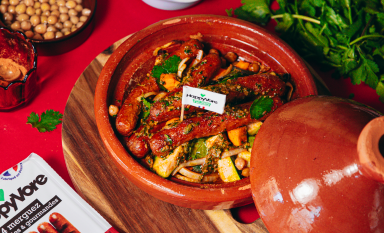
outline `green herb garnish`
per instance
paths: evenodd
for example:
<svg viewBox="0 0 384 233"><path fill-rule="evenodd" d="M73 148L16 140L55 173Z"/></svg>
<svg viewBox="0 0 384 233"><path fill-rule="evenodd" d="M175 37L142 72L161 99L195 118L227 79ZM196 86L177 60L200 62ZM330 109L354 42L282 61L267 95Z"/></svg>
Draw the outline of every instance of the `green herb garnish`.
<svg viewBox="0 0 384 233"><path fill-rule="evenodd" d="M254 101L251 106L250 109L251 118L254 119L259 119L267 113L271 111L272 109L273 104L273 100L271 98L264 96L262 96Z"/></svg>
<svg viewBox="0 0 384 233"><path fill-rule="evenodd" d="M374 0L364 1L306 0L298 1L276 0L281 8L275 11L270 8L271 0L242 0L243 5L235 10L234 14L239 18L265 25L272 19L277 20L276 30L284 40L296 50L304 59L318 62L329 68L337 68L333 77L350 77L352 84L365 83L375 90L383 103L384 101L384 52L384 1ZM230 15L233 11L227 11Z"/></svg>
<svg viewBox="0 0 384 233"><path fill-rule="evenodd" d="M27 124L31 124L33 128L38 128L36 129L40 132L49 132L54 130L58 124L62 123L62 120L61 122L63 116L60 112L52 110L46 110L48 111L42 113L40 118L39 115L34 112L31 113L27 118Z"/></svg>
<svg viewBox="0 0 384 233"><path fill-rule="evenodd" d="M179 57L175 55L172 56L166 60L164 62L162 65L157 65L153 67L152 73L153 77L157 78L158 79L160 78L161 74L166 73L164 74L171 73L177 73L178 69L178 66L181 61L180 57Z"/></svg>

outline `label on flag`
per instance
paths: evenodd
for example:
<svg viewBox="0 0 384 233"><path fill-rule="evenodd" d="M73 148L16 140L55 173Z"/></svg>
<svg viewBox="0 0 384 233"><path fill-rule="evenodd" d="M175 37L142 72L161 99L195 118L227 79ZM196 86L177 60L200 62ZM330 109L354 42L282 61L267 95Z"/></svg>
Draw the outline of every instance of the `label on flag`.
<svg viewBox="0 0 384 233"><path fill-rule="evenodd" d="M225 111L224 110L226 99L226 95L220 94L213 92L197 88L193 88L188 86L183 86L182 104L185 105L189 105L201 108L207 110L216 112L220 114L221 114Z"/></svg>

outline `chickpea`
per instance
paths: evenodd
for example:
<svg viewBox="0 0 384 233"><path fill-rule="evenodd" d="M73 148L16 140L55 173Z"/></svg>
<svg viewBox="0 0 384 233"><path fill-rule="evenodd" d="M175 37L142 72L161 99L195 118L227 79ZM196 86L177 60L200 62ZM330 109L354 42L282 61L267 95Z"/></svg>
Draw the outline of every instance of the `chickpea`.
<svg viewBox="0 0 384 233"><path fill-rule="evenodd" d="M24 21L29 20L30 16L26 14L21 14L17 16L17 20L21 22Z"/></svg>
<svg viewBox="0 0 384 233"><path fill-rule="evenodd" d="M7 0L2 0L1 3L1 5L5 5L8 6L9 5L9 1Z"/></svg>
<svg viewBox="0 0 384 233"><path fill-rule="evenodd" d="M75 16L71 16L70 19L70 20L73 24L77 24L79 21L79 17Z"/></svg>
<svg viewBox="0 0 384 233"><path fill-rule="evenodd" d="M56 39L62 37L63 35L63 33L61 32L56 32L55 37Z"/></svg>
<svg viewBox="0 0 384 233"><path fill-rule="evenodd" d="M0 12L3 13L3 14L7 12L7 8L9 8L5 5L0 5Z"/></svg>
<svg viewBox="0 0 384 233"><path fill-rule="evenodd" d="M70 9L75 8L77 4L75 1L71 0L70 0L66 2L66 7Z"/></svg>
<svg viewBox="0 0 384 233"><path fill-rule="evenodd" d="M56 32L57 30L57 28L53 26L48 26L47 28L47 32Z"/></svg>
<svg viewBox="0 0 384 233"><path fill-rule="evenodd" d="M91 14L91 10L87 8L84 8L82 11L82 15L87 16L89 16Z"/></svg>
<svg viewBox="0 0 384 233"><path fill-rule="evenodd" d="M6 26L10 27L12 23L12 21L6 20L4 22Z"/></svg>
<svg viewBox="0 0 384 233"><path fill-rule="evenodd" d="M31 25L32 26L30 21L24 21L22 22L21 23L21 27L22 29L27 31L31 29Z"/></svg>
<svg viewBox="0 0 384 233"><path fill-rule="evenodd" d="M60 31L65 34L65 32L67 32L71 30L68 28L64 28Z"/></svg>
<svg viewBox="0 0 384 233"><path fill-rule="evenodd" d="M58 0L57 3L57 4L60 8L60 6L65 6L65 1L63 0Z"/></svg>
<svg viewBox="0 0 384 233"><path fill-rule="evenodd" d="M39 2L35 2L34 4L34 8L37 9L41 8L41 3Z"/></svg>
<svg viewBox="0 0 384 233"><path fill-rule="evenodd" d="M64 6L60 6L59 9L60 13L65 14L69 13L68 12L68 8L67 8Z"/></svg>
<svg viewBox="0 0 384 233"><path fill-rule="evenodd" d="M56 4L56 0L49 0L49 4L52 5Z"/></svg>
<svg viewBox="0 0 384 233"><path fill-rule="evenodd" d="M48 17L46 16L40 16L41 23L43 24L47 24L48 22Z"/></svg>
<svg viewBox="0 0 384 233"><path fill-rule="evenodd" d="M35 14L40 16L41 14L42 16L42 10L40 9L36 9L35 12Z"/></svg>
<svg viewBox="0 0 384 233"><path fill-rule="evenodd" d="M57 23L58 21L57 17L53 15L52 15L48 17L48 24L53 25Z"/></svg>
<svg viewBox="0 0 384 233"><path fill-rule="evenodd" d="M16 6L15 9L16 13L21 14L25 13L26 11L26 5L24 4L20 4Z"/></svg>
<svg viewBox="0 0 384 233"><path fill-rule="evenodd" d="M71 33L68 29L68 31L65 31L64 34L65 36L70 34Z"/></svg>
<svg viewBox="0 0 384 233"><path fill-rule="evenodd" d="M33 6L34 5L34 1L32 0L24 0L25 5L28 6Z"/></svg>
<svg viewBox="0 0 384 233"><path fill-rule="evenodd" d="M51 12L49 11L44 11L42 14L42 15L47 16L47 17L51 15Z"/></svg>
<svg viewBox="0 0 384 233"><path fill-rule="evenodd" d="M6 14L5 12L3 16L5 21L12 21L13 19L13 14L6 12Z"/></svg>
<svg viewBox="0 0 384 233"><path fill-rule="evenodd" d="M59 8L59 6L55 4L51 5L51 6L50 10L53 11L54 10L58 10Z"/></svg>
<svg viewBox="0 0 384 233"><path fill-rule="evenodd" d="M68 20L63 23L64 28L71 28L73 25L74 24L70 21Z"/></svg>
<svg viewBox="0 0 384 233"><path fill-rule="evenodd" d="M84 22L80 22L76 24L76 27L79 28L83 26Z"/></svg>
<svg viewBox="0 0 384 233"><path fill-rule="evenodd" d="M18 5L20 1L18 0L9 0L10 5L17 6Z"/></svg>
<svg viewBox="0 0 384 233"><path fill-rule="evenodd" d="M56 16L58 18L60 16L60 12L57 10L53 10L51 13L52 16Z"/></svg>
<svg viewBox="0 0 384 233"><path fill-rule="evenodd" d="M40 34L36 33L32 38L38 40L43 40L43 38Z"/></svg>
<svg viewBox="0 0 384 233"><path fill-rule="evenodd" d="M40 16L36 15L33 15L30 19L30 21L33 26L38 26L36 25L40 24L41 20L40 21Z"/></svg>
<svg viewBox="0 0 384 233"><path fill-rule="evenodd" d="M71 32L73 32L77 30L78 29L74 24L71 28Z"/></svg>
<svg viewBox="0 0 384 233"><path fill-rule="evenodd" d="M48 3L50 1L48 0L39 0L39 2L44 3Z"/></svg>
<svg viewBox="0 0 384 233"><path fill-rule="evenodd" d="M241 175L245 177L249 177L250 173L250 169L248 168L244 168L241 173Z"/></svg>
<svg viewBox="0 0 384 233"><path fill-rule="evenodd" d="M251 63L249 67L248 68L249 71L256 72L257 73L260 69L260 68L259 64L255 63Z"/></svg>
<svg viewBox="0 0 384 233"><path fill-rule="evenodd" d="M63 29L63 24L61 22L57 22L54 26L59 30Z"/></svg>
<svg viewBox="0 0 384 233"><path fill-rule="evenodd" d="M109 111L109 115L113 117L116 117L118 113L119 109L118 107L114 105L110 105L108 109Z"/></svg>
<svg viewBox="0 0 384 233"><path fill-rule="evenodd" d="M41 8L43 12L51 10L50 9L50 5L47 3L42 3L41 6Z"/></svg>
<svg viewBox="0 0 384 233"><path fill-rule="evenodd" d="M19 21L16 21L12 23L11 27L13 30L17 30L21 29L21 25Z"/></svg>
<svg viewBox="0 0 384 233"><path fill-rule="evenodd" d="M66 21L68 21L69 17L67 14L60 14L59 19L60 17L60 21L64 23Z"/></svg>
<svg viewBox="0 0 384 233"><path fill-rule="evenodd" d="M75 0L77 4L81 4L82 2L82 0Z"/></svg>
<svg viewBox="0 0 384 233"><path fill-rule="evenodd" d="M15 14L16 13L15 8L15 6L13 5L9 5L8 8L8 13Z"/></svg>
<svg viewBox="0 0 384 233"><path fill-rule="evenodd" d="M220 55L218 50L214 49L210 49L209 52L211 54L215 54Z"/></svg>
<svg viewBox="0 0 384 233"><path fill-rule="evenodd" d="M31 16L35 14L35 9L33 7L29 6L26 10L26 15L27 13L30 17Z"/></svg>
<svg viewBox="0 0 384 233"><path fill-rule="evenodd" d="M44 24L40 24L36 26L34 30L36 32L40 34L44 34L46 32L47 28L48 27Z"/></svg>
<svg viewBox="0 0 384 233"><path fill-rule="evenodd" d="M68 14L70 16L77 16L78 14L78 12L77 11L73 9L69 9Z"/></svg>
<svg viewBox="0 0 384 233"><path fill-rule="evenodd" d="M82 5L78 4L80 5L78 5L74 8L77 12L81 12L83 9Z"/></svg>
<svg viewBox="0 0 384 233"><path fill-rule="evenodd" d="M228 62L232 63L236 61L238 57L237 54L236 54L232 52L228 52L224 57Z"/></svg>
<svg viewBox="0 0 384 233"><path fill-rule="evenodd" d="M31 31L26 31L25 34L28 38L32 38L34 35L35 34Z"/></svg>
<svg viewBox="0 0 384 233"><path fill-rule="evenodd" d="M247 161L240 157L237 157L235 161L235 165L238 170L243 170L243 169L246 165Z"/></svg>
<svg viewBox="0 0 384 233"><path fill-rule="evenodd" d="M80 16L80 22L84 22L89 18L87 16Z"/></svg>
<svg viewBox="0 0 384 233"><path fill-rule="evenodd" d="M43 36L44 36L44 39L54 39L55 37L55 33L51 31L46 32Z"/></svg>

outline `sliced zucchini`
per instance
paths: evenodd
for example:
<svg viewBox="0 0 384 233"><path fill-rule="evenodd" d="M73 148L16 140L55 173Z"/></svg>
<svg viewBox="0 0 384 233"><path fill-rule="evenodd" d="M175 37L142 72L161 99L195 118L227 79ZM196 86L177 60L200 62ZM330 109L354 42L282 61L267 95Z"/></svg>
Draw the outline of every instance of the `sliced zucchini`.
<svg viewBox="0 0 384 233"><path fill-rule="evenodd" d="M263 123L260 121L256 122L255 122L248 125L247 126L248 135L256 135L258 132L260 128Z"/></svg>
<svg viewBox="0 0 384 233"><path fill-rule="evenodd" d="M180 156L184 153L183 150L183 146L179 146L166 158L157 157L157 156L154 158L153 169L158 175L164 178L165 178L169 177L173 170L177 167Z"/></svg>
<svg viewBox="0 0 384 233"><path fill-rule="evenodd" d="M218 161L218 169L220 178L225 182L231 182L235 181L240 180L240 176L239 175L232 159L230 158L232 157L225 157L227 158L223 158Z"/></svg>

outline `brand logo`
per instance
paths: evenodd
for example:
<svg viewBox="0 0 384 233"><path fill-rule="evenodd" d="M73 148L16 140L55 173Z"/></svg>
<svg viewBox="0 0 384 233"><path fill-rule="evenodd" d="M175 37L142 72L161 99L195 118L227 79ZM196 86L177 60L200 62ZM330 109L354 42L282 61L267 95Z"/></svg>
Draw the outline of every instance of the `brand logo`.
<svg viewBox="0 0 384 233"><path fill-rule="evenodd" d="M20 164L19 164L15 166L10 169L9 169L2 174L1 173L0 179L3 180L12 180L18 177L21 173L23 169L23 166L21 162Z"/></svg>
<svg viewBox="0 0 384 233"><path fill-rule="evenodd" d="M207 96L205 94L201 94L202 98L203 97Z"/></svg>
<svg viewBox="0 0 384 233"><path fill-rule="evenodd" d="M24 201L26 196L31 196L33 193L39 189L38 185L43 185L47 182L48 178L43 175L38 175L34 180L27 185L23 187L20 187L16 190L18 191L18 195L13 193L9 195L10 199L4 203L0 205L0 220L2 216L6 218L8 218L8 214L11 210L11 206L15 212L16 211L18 210L17 203L17 201L23 202Z"/></svg>

